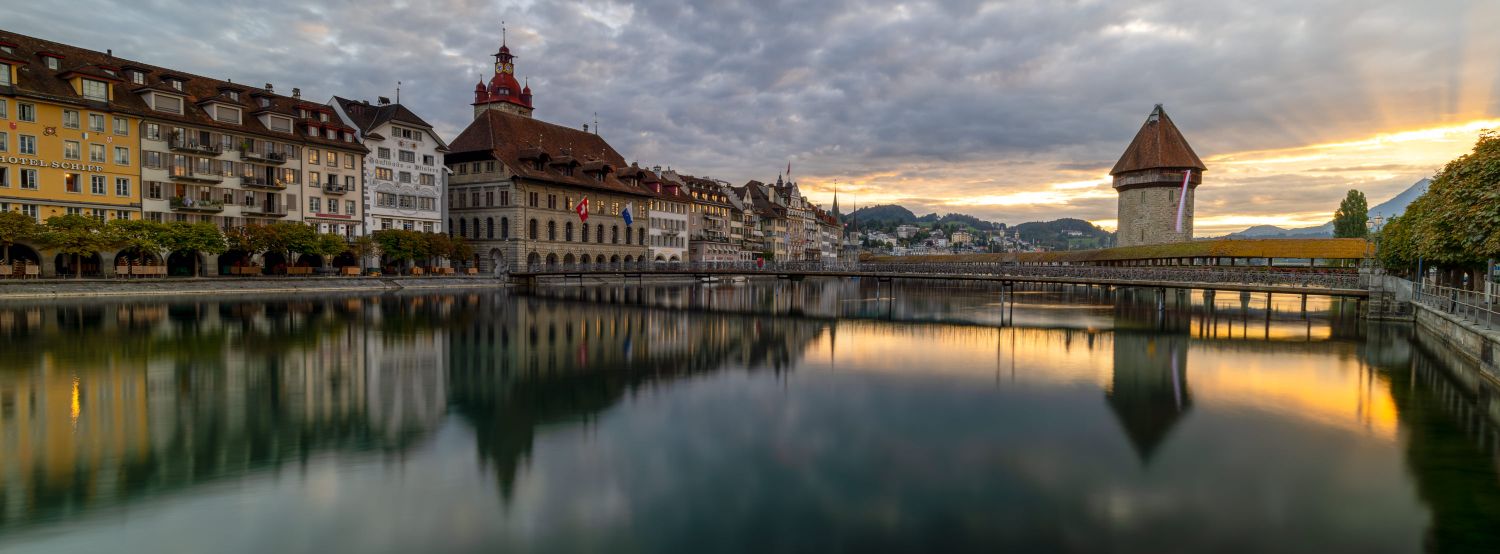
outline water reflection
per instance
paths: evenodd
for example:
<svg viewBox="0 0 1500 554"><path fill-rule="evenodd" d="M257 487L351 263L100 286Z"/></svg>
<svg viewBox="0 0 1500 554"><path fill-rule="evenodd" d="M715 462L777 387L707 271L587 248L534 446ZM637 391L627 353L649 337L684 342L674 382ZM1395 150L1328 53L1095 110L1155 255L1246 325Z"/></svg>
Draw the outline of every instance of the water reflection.
<svg viewBox="0 0 1500 554"><path fill-rule="evenodd" d="M734 544L745 550L868 548L1044 548L1197 549L1233 537L1250 549L1305 544L1311 549L1401 550L1492 546L1489 530L1500 517L1496 469L1499 410L1483 382L1452 378L1451 362L1410 346L1408 327L1365 326L1338 300L1187 294L1072 287L1002 291L980 286L809 280L714 286L559 287L522 297L502 292L319 297L292 301L82 302L0 306L6 356L0 360L0 544L48 549L315 550L699 550L703 544ZM184 526L187 512L212 526L247 529L243 542ZM252 517L256 499L272 499L277 515ZM286 536L254 523L271 520L299 530Z"/></svg>

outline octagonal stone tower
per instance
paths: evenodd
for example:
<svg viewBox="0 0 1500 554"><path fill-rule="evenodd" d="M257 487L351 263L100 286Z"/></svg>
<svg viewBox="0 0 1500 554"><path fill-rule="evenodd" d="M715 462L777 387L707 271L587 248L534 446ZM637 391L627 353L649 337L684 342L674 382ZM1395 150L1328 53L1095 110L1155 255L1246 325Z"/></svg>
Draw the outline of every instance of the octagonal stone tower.
<svg viewBox="0 0 1500 554"><path fill-rule="evenodd" d="M1153 110L1111 172L1114 187L1118 194L1117 246L1126 246L1191 241L1193 236L1194 203L1195 189L1202 181L1202 172L1206 168L1159 103ZM1192 170L1185 195L1182 189L1184 174ZM1180 230L1177 223L1180 203L1185 204L1181 211L1182 222Z"/></svg>

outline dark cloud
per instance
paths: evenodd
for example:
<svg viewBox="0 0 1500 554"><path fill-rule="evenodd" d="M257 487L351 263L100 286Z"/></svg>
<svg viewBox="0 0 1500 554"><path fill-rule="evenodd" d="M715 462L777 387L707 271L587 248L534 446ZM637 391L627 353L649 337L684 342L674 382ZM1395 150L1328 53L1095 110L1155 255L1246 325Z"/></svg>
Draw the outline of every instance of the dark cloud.
<svg viewBox="0 0 1500 554"><path fill-rule="evenodd" d="M1236 2L1082 0L1042 2L836 0L818 1L549 0L500 3L476 0L434 0L421 2L272 0L232 3L78 1L63 10L42 1L12 5L6 28L239 82L300 88L313 98L392 96L401 80L401 99L451 137L471 119L471 91L498 45L500 20L507 20L520 74L531 79L540 118L573 127L598 120L603 133L627 158L735 181L772 179L790 158L798 174L828 180L880 174L885 195L930 197L937 211L956 194L1004 194L1107 169L1155 103L1164 104L1202 156L1312 144L1500 112L1500 71L1492 61L1500 40L1484 23L1500 20L1500 3L1444 1ZM988 207L988 217L1032 217L1036 211L1076 209L1075 217L1112 217L1113 203L1095 199L1074 206ZM1250 189L1208 199L1227 209L1274 211L1297 203ZM921 180L922 191L891 189Z"/></svg>

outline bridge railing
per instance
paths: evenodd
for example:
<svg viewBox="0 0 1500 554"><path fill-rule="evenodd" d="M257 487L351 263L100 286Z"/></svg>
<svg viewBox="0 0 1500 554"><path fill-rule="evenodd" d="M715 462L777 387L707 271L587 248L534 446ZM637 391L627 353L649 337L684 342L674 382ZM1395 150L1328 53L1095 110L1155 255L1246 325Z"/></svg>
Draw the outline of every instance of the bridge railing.
<svg viewBox="0 0 1500 554"><path fill-rule="evenodd" d="M846 262L713 262L663 263L646 261L626 263L565 264L532 264L527 268L530 273L609 273L658 271L677 273L734 271L747 273L816 272L849 273L867 275L963 275L1003 277L1062 279L1086 279L1145 282L1225 284L1343 289L1359 289L1358 274L1350 272L1319 272L1278 270L1263 268L1183 267L1029 266L998 263L872 263Z"/></svg>

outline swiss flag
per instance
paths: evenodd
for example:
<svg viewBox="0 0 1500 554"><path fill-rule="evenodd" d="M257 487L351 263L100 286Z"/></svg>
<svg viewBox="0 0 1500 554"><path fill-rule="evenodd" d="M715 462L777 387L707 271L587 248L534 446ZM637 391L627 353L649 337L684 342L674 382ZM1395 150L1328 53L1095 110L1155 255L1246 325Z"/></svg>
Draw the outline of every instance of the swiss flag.
<svg viewBox="0 0 1500 554"><path fill-rule="evenodd" d="M583 198L577 205L575 210L579 217L581 222L586 222L589 215L587 198Z"/></svg>

